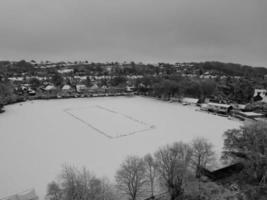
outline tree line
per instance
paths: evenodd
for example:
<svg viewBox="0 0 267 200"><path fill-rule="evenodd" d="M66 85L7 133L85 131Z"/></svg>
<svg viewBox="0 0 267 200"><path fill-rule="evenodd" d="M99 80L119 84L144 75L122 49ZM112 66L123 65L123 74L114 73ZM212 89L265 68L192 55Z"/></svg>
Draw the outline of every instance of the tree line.
<svg viewBox="0 0 267 200"><path fill-rule="evenodd" d="M163 98L180 97L184 97L182 96L197 98L202 101L206 98L214 99L219 102L249 103L253 97L255 84L251 81L242 78L238 79L230 78L229 76L226 80L214 79L202 79L198 78L184 77L180 75L170 75L166 76L161 76L157 77L151 76L146 76L137 80L136 85L138 92L148 95Z"/></svg>
<svg viewBox="0 0 267 200"><path fill-rule="evenodd" d="M92 76L98 76L107 75L111 76L111 80L105 79L97 84L115 87L122 87L127 85L125 84L135 85L138 91L142 93L148 93L149 95L167 97L185 96L203 99L207 97L213 98L217 101L244 103L249 103L252 97L255 88L267 88L267 82L264 77L267 73L266 68L256 67L252 67L238 64L217 62L187 63L178 63L174 64L164 63L159 63L156 65L132 62L128 63L119 63L115 62L105 63L90 63L77 63L67 67L74 70L66 75L71 78L75 75ZM31 63L22 60L17 62L4 61L0 62L0 82L14 75L19 76L25 74L34 76L39 75L43 77L51 77L50 81L57 86L62 86L64 83L71 84L70 79L62 76L56 71L64 66L59 65L53 68L42 69L37 67ZM38 88L42 82L34 78L28 81L33 88ZM207 72L216 77L211 79L201 79L200 76ZM136 80L130 80L126 77L130 75L140 75L144 77ZM92 79L83 81L86 85L91 86ZM184 77L184 75L194 75L197 77ZM221 79L222 75L225 78Z"/></svg>

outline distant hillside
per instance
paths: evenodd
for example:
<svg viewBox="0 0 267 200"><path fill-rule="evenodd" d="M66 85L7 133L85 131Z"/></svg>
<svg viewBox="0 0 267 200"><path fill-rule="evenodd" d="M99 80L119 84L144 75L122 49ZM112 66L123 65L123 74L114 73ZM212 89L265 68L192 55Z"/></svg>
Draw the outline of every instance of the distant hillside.
<svg viewBox="0 0 267 200"><path fill-rule="evenodd" d="M172 74L177 72L176 67L179 67L183 73L191 73L200 75L206 72L210 72L210 74L219 75L233 76L252 77L262 77L267 74L267 68L263 67L255 67L233 63L226 63L214 61L200 62L192 62L171 64L167 63L159 63L154 65L150 64L138 63L133 62L127 63L126 62L120 63L116 62L104 63L88 63L88 61L85 63L75 61L71 64L64 62L60 62L54 63L47 61L46 65L45 63L27 62L23 60L17 62L5 61L0 61L0 72L19 73L28 73L39 70L34 67L41 67L47 65L47 63L53 68L57 68L57 69L66 67L72 68L77 72L84 72L84 75L92 75L107 74L111 71L106 72L108 67L115 69L112 72L118 75L128 75L135 74L144 75L159 74L160 71L164 74Z"/></svg>
<svg viewBox="0 0 267 200"><path fill-rule="evenodd" d="M235 76L258 76L262 76L266 74L267 74L267 68L261 67L255 67L244 65L232 63L227 63L217 62L216 61L212 62L196 63L194 65L205 71L213 71L224 74L224 75Z"/></svg>

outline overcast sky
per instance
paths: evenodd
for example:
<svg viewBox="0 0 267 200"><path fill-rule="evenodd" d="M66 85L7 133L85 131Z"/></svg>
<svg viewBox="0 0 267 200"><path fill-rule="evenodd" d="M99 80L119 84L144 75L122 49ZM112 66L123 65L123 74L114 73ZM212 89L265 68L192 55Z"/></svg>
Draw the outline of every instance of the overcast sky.
<svg viewBox="0 0 267 200"><path fill-rule="evenodd" d="M267 66L267 0L261 0L0 0L0 59L17 60L21 59L50 60L58 61L65 60L114 61L175 62L215 60L229 62L235 62L257 66Z"/></svg>

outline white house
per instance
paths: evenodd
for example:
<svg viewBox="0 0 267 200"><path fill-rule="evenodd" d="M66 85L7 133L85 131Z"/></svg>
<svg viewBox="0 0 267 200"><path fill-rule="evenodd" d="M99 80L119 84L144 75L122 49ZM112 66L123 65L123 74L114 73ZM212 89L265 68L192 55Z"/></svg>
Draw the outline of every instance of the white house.
<svg viewBox="0 0 267 200"><path fill-rule="evenodd" d="M260 97L263 99L259 100L267 103L267 90L265 89L255 89L254 91L254 95L253 96L255 100L255 97Z"/></svg>

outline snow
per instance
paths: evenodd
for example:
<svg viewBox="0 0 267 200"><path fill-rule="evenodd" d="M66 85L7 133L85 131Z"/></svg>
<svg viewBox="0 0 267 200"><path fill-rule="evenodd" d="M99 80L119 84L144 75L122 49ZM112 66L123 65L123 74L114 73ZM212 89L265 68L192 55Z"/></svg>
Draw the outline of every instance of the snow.
<svg viewBox="0 0 267 200"><path fill-rule="evenodd" d="M51 85L49 85L45 87L46 92L47 91L54 90L56 89L55 86Z"/></svg>
<svg viewBox="0 0 267 200"><path fill-rule="evenodd" d="M99 105L87 107L73 108L65 109L64 111L77 120L86 125L97 132L105 136L110 139L115 139L121 137L127 136L143 132L148 131L154 128L154 125L150 125L143 121L138 120L133 117Z"/></svg>
<svg viewBox="0 0 267 200"><path fill-rule="evenodd" d="M183 98L182 101L183 103L196 104L198 103L199 99L193 98Z"/></svg>
<svg viewBox="0 0 267 200"><path fill-rule="evenodd" d="M64 85L62 88L62 90L70 90L71 88L71 86L69 85Z"/></svg>
<svg viewBox="0 0 267 200"><path fill-rule="evenodd" d="M123 159L128 155L138 155L142 156L147 153L152 153L161 146L178 141L190 142L194 138L200 136L208 138L214 145L217 151L221 151L223 143L223 132L230 128L236 128L240 126L240 122L230 120L222 117L195 111L196 107L186 107L176 103L171 103L143 97L105 97L101 98L94 98L30 101L5 107L6 112L0 115L0 156L1 160L0 169L0 197L19 192L31 188L35 188L38 195L43 199L48 183L56 179L61 170L61 166L66 163L80 167L84 166L92 171L98 176L105 176L113 180L114 175Z"/></svg>
<svg viewBox="0 0 267 200"><path fill-rule="evenodd" d="M250 112L239 112L245 116L250 117L260 117L264 116L264 115L260 113Z"/></svg>

